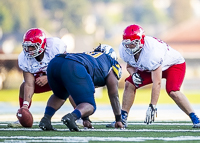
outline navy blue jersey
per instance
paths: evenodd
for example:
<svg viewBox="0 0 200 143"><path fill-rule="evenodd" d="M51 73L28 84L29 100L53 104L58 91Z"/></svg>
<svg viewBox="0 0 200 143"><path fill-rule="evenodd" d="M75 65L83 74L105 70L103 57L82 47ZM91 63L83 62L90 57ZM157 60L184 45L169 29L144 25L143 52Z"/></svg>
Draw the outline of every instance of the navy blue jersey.
<svg viewBox="0 0 200 143"><path fill-rule="evenodd" d="M90 75L95 86L95 87L104 86L106 83L106 78L110 71L111 70L113 70L118 80L121 76L121 67L118 62L108 55L104 53L98 52L89 52L87 53L69 53L65 54L64 58L76 61L83 65L86 69L89 75ZM60 56L60 53L59 55L56 56ZM63 53L62 56L63 58Z"/></svg>

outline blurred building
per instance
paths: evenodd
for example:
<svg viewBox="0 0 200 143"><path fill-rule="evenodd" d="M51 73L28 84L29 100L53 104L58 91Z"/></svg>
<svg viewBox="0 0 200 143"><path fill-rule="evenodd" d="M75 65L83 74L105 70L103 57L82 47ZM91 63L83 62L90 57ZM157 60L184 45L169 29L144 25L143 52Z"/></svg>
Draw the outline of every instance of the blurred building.
<svg viewBox="0 0 200 143"><path fill-rule="evenodd" d="M198 18L194 18L196 19L191 19L175 26L170 29L164 33L165 34L161 36L161 39L171 46L173 48L180 52L183 56L185 58L187 67L186 68L186 75L183 86L184 89L190 89L192 90L197 89L195 90L199 89L200 81L200 25L200 19Z"/></svg>

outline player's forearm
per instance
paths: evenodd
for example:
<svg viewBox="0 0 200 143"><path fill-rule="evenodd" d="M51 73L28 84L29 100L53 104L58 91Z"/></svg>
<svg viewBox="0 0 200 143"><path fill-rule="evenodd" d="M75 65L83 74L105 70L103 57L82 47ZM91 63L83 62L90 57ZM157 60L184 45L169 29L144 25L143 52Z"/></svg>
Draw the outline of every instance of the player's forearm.
<svg viewBox="0 0 200 143"><path fill-rule="evenodd" d="M155 83L157 84L153 83L151 97L151 104L156 105L158 101L160 93L161 85L161 83Z"/></svg>
<svg viewBox="0 0 200 143"><path fill-rule="evenodd" d="M121 109L120 105L119 98L118 94L114 95L109 96L112 108L115 115L120 115L121 113Z"/></svg>
<svg viewBox="0 0 200 143"><path fill-rule="evenodd" d="M24 101L28 101L30 103L31 100L34 93L34 87L25 85L24 90Z"/></svg>
<svg viewBox="0 0 200 143"><path fill-rule="evenodd" d="M127 64L127 67L126 68L130 75L131 75L136 72L135 68Z"/></svg>

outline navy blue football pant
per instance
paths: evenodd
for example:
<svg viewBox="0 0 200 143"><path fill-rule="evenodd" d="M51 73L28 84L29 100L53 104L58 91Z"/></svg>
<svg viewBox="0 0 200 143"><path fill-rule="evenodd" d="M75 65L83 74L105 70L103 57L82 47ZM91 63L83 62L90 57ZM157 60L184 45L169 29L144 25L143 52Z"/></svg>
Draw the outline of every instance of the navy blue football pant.
<svg viewBox="0 0 200 143"><path fill-rule="evenodd" d="M96 104L94 98L95 87L92 80L85 67L81 64L75 61L61 57L54 57L56 58L52 59L48 66L47 71L48 82L55 96L57 96L57 97L65 100L71 95L73 99L77 106L78 105L85 102L90 103L94 108L94 112L96 109Z"/></svg>

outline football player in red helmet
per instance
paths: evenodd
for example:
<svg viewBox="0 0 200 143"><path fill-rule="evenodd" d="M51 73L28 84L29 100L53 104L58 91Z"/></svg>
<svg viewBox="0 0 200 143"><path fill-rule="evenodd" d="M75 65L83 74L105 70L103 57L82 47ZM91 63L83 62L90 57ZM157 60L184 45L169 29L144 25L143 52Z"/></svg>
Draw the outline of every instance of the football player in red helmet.
<svg viewBox="0 0 200 143"><path fill-rule="evenodd" d="M127 120L128 114L132 105L134 101L136 90L139 88L152 83L152 87L151 100L148 108L146 114L145 123L149 124L154 122L155 116L157 112L156 104L157 104L160 93L161 85L161 79L164 78L166 79L166 90L168 94L175 102L180 108L184 112L189 116L193 124L193 128L200 128L200 121L198 117L195 113L190 104L187 98L180 90L182 83L184 79L186 69L186 65L185 60L179 52L172 48L160 39L153 37L149 36L145 36L143 28L140 26L135 24L129 26L124 30L122 43L121 43L119 48L120 56L127 64L127 71L129 72L130 76L126 78L125 87L123 97L121 114L122 116L122 120L127 128ZM107 125L107 127L113 127L113 123Z"/></svg>
<svg viewBox="0 0 200 143"><path fill-rule="evenodd" d="M35 28L28 30L25 34L23 38L22 46L24 51L26 57L27 56L29 58L34 58L38 56L44 52L46 45L46 36L44 32L41 29Z"/></svg>
<svg viewBox="0 0 200 143"><path fill-rule="evenodd" d="M62 53L66 53L67 46L66 45L61 39L54 37L46 38L45 34L41 29L37 28L32 28L27 31L24 35L22 44L23 50L19 55L18 58L18 63L19 67L23 72L24 81L23 82L20 87L19 96L20 109L21 108L30 108L33 94L36 93L40 93L50 91L51 89L49 86L47 79L47 66L52 58L56 55ZM11 123L8 124L9 127L17 127L22 125L20 124L18 120L17 122Z"/></svg>
<svg viewBox="0 0 200 143"><path fill-rule="evenodd" d="M125 51L131 55L134 55L141 51L142 48L144 44L144 39L145 35L144 31L142 27L138 25L131 25L127 27L124 31L123 35L123 39L122 44L126 47Z"/></svg>

